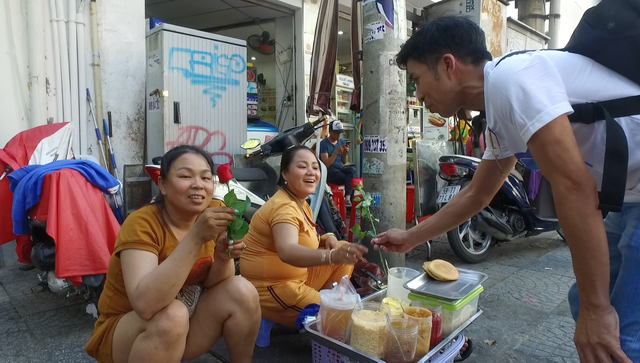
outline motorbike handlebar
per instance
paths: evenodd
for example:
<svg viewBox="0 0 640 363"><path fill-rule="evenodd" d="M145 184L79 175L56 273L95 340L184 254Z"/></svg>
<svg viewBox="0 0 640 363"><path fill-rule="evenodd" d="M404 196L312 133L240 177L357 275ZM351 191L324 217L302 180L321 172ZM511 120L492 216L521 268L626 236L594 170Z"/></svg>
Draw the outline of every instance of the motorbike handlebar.
<svg viewBox="0 0 640 363"><path fill-rule="evenodd" d="M264 156L268 156L282 153L289 148L303 143L314 134L315 130L321 123L327 119L325 115L312 122L309 122L304 124L284 131L266 143L258 150L246 155L245 158L249 158L261 154Z"/></svg>

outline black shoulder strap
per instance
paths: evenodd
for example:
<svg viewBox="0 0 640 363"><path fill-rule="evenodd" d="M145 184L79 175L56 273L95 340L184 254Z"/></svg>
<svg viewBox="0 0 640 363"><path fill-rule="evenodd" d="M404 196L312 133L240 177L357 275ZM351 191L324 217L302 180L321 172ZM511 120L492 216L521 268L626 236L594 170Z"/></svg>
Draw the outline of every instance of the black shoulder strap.
<svg viewBox="0 0 640 363"><path fill-rule="evenodd" d="M627 97L594 103L588 103L571 105L575 112L569 116L569 122L590 124L602 120L606 120L606 137L603 175L601 187L599 208L605 216L609 212L621 212L623 204L626 186L628 163L628 144L624 131L614 118L636 115L640 115L640 96ZM497 61L496 66L503 60L512 56L530 52L530 50L511 52Z"/></svg>
<svg viewBox="0 0 640 363"><path fill-rule="evenodd" d="M515 51L508 54L504 56L496 62L494 68L498 66L501 62L507 58L512 57L510 56L518 55L534 51L536 50L522 50L520 51Z"/></svg>
<svg viewBox="0 0 640 363"><path fill-rule="evenodd" d="M602 120L606 120L606 135L604 164L601 188L599 209L605 214L609 212L620 212L622 208L626 186L628 163L628 144L624 131L618 122L614 118L640 114L640 95L595 103L588 103L573 105L574 113L568 116L571 122L588 124Z"/></svg>

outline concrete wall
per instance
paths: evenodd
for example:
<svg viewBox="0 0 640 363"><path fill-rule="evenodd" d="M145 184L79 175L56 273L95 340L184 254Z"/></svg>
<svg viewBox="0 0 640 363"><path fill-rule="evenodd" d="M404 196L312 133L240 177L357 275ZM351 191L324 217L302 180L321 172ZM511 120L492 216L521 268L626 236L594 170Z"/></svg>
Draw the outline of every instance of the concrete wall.
<svg viewBox="0 0 640 363"><path fill-rule="evenodd" d="M15 134L30 127L44 124L47 120L29 120L29 108L30 94L29 90L28 43L26 1L16 0L4 0L0 5L0 52L0 85L0 109L2 113L0 120L0 148L4 146ZM51 54L47 54L47 58L52 59ZM50 92L55 92L55 89L50 89Z"/></svg>
<svg viewBox="0 0 640 363"><path fill-rule="evenodd" d="M560 11L561 15L560 22L560 36L558 42L558 48L561 48L565 46L583 14L586 10L598 4L601 0L561 0L561 6ZM508 9L508 16L517 19L518 17L518 12L515 6L515 2L510 2ZM545 32L548 33L548 20L545 25ZM549 13L549 4L547 1L546 6L546 12Z"/></svg>
<svg viewBox="0 0 640 363"><path fill-rule="evenodd" d="M145 41L145 0L109 0L107 1L98 1L98 25L100 41L104 114L108 111L112 111L114 133L113 144L116 154L116 161L123 176L122 169L124 164L143 164L144 139L145 105L146 52Z"/></svg>
<svg viewBox="0 0 640 363"><path fill-rule="evenodd" d="M98 2L98 23L101 58L104 118L110 110L113 117L114 136L113 140L117 163L121 169L124 164L141 163L144 138L144 83L145 79L144 14L144 0L110 0ZM0 147L20 131L49 122L71 121L66 115L62 121L57 118L56 94L61 91L56 87L51 19L48 1L42 1L44 12L44 30L45 48L42 54L45 58L45 74L46 100L44 118L37 120L30 120L30 76L27 23L27 0L4 0L0 6L0 56L0 104L3 116L0 120ZM75 131L75 154L88 154L90 149L95 157L99 157L93 124L83 125L73 124ZM95 97L93 86L89 0L84 8L85 64L78 67L86 73L87 86ZM87 102L83 97L79 102Z"/></svg>

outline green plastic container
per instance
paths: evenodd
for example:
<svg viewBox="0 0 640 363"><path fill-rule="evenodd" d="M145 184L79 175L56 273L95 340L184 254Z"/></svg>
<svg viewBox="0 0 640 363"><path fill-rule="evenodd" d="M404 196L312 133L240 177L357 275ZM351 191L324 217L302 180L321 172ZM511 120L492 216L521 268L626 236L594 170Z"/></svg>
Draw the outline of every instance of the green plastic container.
<svg viewBox="0 0 640 363"><path fill-rule="evenodd" d="M442 299L436 297L421 295L410 293L408 297L411 301L428 308L434 308L442 305L442 332L444 337L449 335L477 312L479 296L484 290L481 285L462 299L454 301Z"/></svg>

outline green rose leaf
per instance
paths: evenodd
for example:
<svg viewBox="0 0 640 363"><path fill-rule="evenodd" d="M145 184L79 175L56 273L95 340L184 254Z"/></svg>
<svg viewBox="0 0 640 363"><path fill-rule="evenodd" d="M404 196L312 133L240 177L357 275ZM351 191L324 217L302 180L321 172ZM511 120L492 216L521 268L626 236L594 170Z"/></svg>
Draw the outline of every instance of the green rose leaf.
<svg viewBox="0 0 640 363"><path fill-rule="evenodd" d="M235 241L242 240L248 232L249 230L249 226L247 222L243 220L242 226L237 230L231 232L231 239Z"/></svg>
<svg viewBox="0 0 640 363"><path fill-rule="evenodd" d="M240 216L244 214L245 210L245 203L241 201L236 201L231 207L239 211L238 212L238 213Z"/></svg>
<svg viewBox="0 0 640 363"><path fill-rule="evenodd" d="M351 228L351 232L357 236L362 240L366 235L367 234L363 231L361 229L360 225L355 225Z"/></svg>
<svg viewBox="0 0 640 363"><path fill-rule="evenodd" d="M238 216L235 217L235 218L230 224L231 231L236 231L240 229L243 225L244 220L242 217Z"/></svg>
<svg viewBox="0 0 640 363"><path fill-rule="evenodd" d="M374 238L376 237L375 233L372 231L368 231L367 230L366 235L371 237Z"/></svg>
<svg viewBox="0 0 640 363"><path fill-rule="evenodd" d="M233 189L230 189L228 193L224 196L224 201L226 206L231 207L233 208L235 203L238 201L237 197L234 192Z"/></svg>

